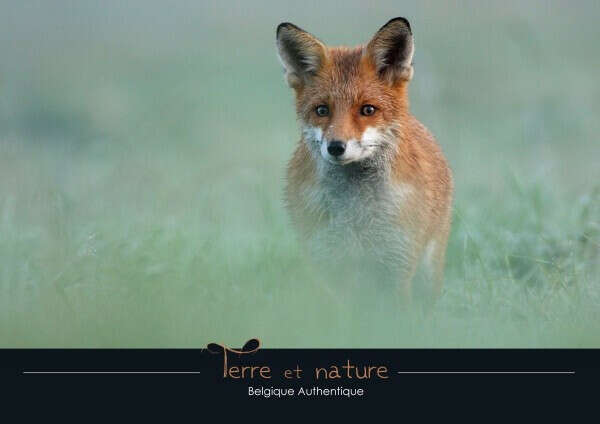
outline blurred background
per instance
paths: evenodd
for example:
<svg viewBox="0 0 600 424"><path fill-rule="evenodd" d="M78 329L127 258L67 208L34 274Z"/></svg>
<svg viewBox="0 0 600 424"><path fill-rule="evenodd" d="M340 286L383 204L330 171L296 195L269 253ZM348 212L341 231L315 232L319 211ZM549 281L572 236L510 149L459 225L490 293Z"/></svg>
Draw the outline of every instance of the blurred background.
<svg viewBox="0 0 600 424"><path fill-rule="evenodd" d="M238 346L256 336L268 347L600 347L600 107L599 2L471 1L466 2L392 1L256 1L52 1L0 1L0 347L204 347L209 341ZM456 186L453 229L448 253L445 291L432 316L401 312L368 280L362 289L345 290L343 284L323 280L303 258L282 203L285 166L299 137L291 91L286 87L275 49L275 27L289 20L333 45L366 43L379 27L396 15L409 18L415 35L415 74L410 91L412 112L436 135L453 169Z"/></svg>

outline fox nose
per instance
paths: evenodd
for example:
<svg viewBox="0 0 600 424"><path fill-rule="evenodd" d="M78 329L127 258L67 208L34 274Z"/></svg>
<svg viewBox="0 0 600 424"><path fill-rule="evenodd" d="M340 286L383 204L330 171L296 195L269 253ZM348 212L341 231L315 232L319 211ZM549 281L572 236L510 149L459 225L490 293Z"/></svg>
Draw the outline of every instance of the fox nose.
<svg viewBox="0 0 600 424"><path fill-rule="evenodd" d="M340 141L332 141L328 143L327 150L329 154L335 157L341 156L345 151L346 147L345 143Z"/></svg>

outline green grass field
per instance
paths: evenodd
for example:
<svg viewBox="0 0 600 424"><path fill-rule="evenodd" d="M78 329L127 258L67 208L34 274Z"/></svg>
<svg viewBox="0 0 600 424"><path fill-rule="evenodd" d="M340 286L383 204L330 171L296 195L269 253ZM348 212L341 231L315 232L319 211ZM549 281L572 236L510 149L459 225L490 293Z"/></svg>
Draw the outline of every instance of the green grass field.
<svg viewBox="0 0 600 424"><path fill-rule="evenodd" d="M331 2L204 3L179 1L168 7L158 2L59 2L22 5L7 1L0 14L0 207L0 347L203 347L211 341L237 346L256 336L268 347L600 347L600 89L598 52L600 5L596 2L469 2L447 3L347 2L343 8ZM409 17L415 34L415 76L411 86L412 111L438 138L454 171L455 182L454 221L448 253L444 294L431 316L399 312L389 295L370 281L350 290L322 278L303 257L282 203L285 165L299 136L291 92L285 85L275 51L275 25L290 20L332 44L365 43L380 26L396 15Z"/></svg>

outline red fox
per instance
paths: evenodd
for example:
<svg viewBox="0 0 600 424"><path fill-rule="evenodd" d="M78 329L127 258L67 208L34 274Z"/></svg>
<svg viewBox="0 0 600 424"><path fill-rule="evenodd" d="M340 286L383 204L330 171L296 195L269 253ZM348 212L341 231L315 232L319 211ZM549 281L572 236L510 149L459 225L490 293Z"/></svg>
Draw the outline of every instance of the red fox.
<svg viewBox="0 0 600 424"><path fill-rule="evenodd" d="M326 46L317 38L291 23L283 23L278 26L276 34L278 52L288 85L295 91L296 109L302 135L287 168L286 204L293 222L312 253L335 268L360 263L362 259L369 258L390 271L403 299L410 302L412 295L412 280L421 263L430 283L427 298L434 301L441 295L446 247L450 229L453 183L450 169L433 136L409 111L408 85L413 75L412 61L414 49L412 30L406 18L394 18L384 25L367 44L352 48Z"/></svg>

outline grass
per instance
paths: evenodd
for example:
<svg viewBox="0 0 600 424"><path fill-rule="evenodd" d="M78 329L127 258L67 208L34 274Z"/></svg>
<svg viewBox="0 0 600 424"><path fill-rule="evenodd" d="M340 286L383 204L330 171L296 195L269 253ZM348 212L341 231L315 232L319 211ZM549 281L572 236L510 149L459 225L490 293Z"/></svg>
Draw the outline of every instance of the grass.
<svg viewBox="0 0 600 424"><path fill-rule="evenodd" d="M166 12L158 5L145 6L143 14L112 4L113 16L88 5L48 19L62 24L46 33L30 32L38 24L16 5L6 14L23 28L0 25L14 40L0 45L5 64L0 73L0 347L202 347L213 341L236 346L256 336L268 347L600 347L600 205L599 132L600 89L596 76L599 58L588 54L598 37L598 6L590 2L573 9L559 3L535 9L533 5L476 3L469 14L416 3L399 12L391 1L374 11L359 3L335 16L332 5L300 8L273 3L262 11L242 5L234 29L224 8L190 5ZM284 85L274 49L274 26L281 20L291 20L333 43L365 41L387 18L407 14L417 35L416 74L411 88L413 112L438 136L457 179L453 227L448 251L445 292L431 317L399 312L387 291L366 280L363 287L348 289L338 282L324 280L302 256L282 203L284 166L298 137L291 94ZM365 19L352 31L341 24L359 13ZM554 31L569 18L569 32Z"/></svg>

